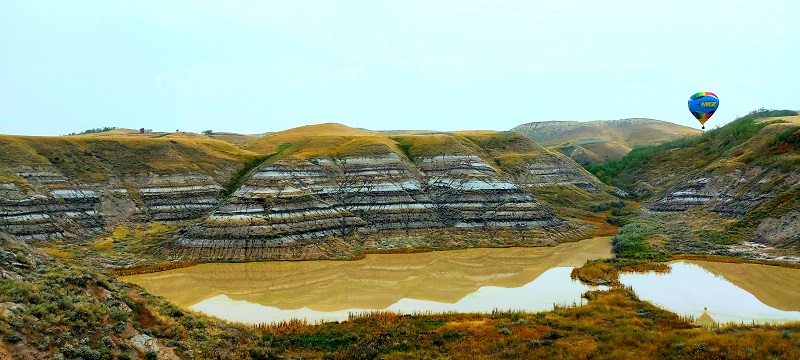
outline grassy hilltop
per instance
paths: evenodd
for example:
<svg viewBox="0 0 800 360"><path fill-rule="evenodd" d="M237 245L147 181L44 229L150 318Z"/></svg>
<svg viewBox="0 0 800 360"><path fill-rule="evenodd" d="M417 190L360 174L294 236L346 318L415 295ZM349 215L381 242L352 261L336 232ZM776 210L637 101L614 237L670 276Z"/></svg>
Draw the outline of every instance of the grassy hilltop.
<svg viewBox="0 0 800 360"><path fill-rule="evenodd" d="M548 121L528 123L516 126L512 130L521 132L528 136L541 145L566 155L582 165L597 164L612 160L618 160L636 147L650 146L687 136L697 135L701 132L696 129L667 122L653 119L636 118L632 119L581 122L575 121Z"/></svg>
<svg viewBox="0 0 800 360"><path fill-rule="evenodd" d="M66 176L78 181L95 182L105 182L111 177L120 177L140 173L166 174L180 172L197 172L209 175L221 183L226 182L235 168L241 167L246 160L258 156L253 152L242 149L231 143L192 133L180 133L140 134L131 130L118 129L105 132L77 135L52 137L0 135L0 171L9 177L15 177L11 174L14 170L55 168Z"/></svg>

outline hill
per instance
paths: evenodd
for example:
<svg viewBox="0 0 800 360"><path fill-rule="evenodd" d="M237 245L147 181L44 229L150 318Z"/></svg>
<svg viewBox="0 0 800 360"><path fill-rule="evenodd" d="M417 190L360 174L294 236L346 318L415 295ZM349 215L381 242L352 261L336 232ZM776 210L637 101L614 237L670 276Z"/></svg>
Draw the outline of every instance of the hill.
<svg viewBox="0 0 800 360"><path fill-rule="evenodd" d="M548 192L557 187L561 202L572 200L587 213L590 204L613 200L604 185L575 163L559 154L546 150L520 133L487 131L443 133L397 132L379 132L352 128L339 124L321 124L300 127L270 134L243 146L266 156L266 161L241 177L241 183L224 203L200 223L188 227L169 248L173 256L192 259L229 256L237 259L288 258L310 259L347 257L360 249L380 249L410 246L439 248L531 244L580 236L595 225L569 220L580 212L555 214L551 206L563 211L559 204L548 202ZM358 236L360 244L353 244L349 239Z"/></svg>
<svg viewBox="0 0 800 360"><path fill-rule="evenodd" d="M620 159L633 148L643 146L651 146L686 136L700 134L699 130L659 120L638 118L614 120L581 122L575 121L556 121L532 122L516 126L511 130L521 132L543 146L550 148L568 156L582 165L596 164L611 160Z"/></svg>
<svg viewBox="0 0 800 360"><path fill-rule="evenodd" d="M18 136L0 135L0 227L21 238L42 240L66 238L87 238L118 224L157 221L170 223L200 218L217 204L221 192L236 172L260 156L222 141L195 134L165 134L153 137L123 130L114 130L105 133L52 137Z"/></svg>
<svg viewBox="0 0 800 360"><path fill-rule="evenodd" d="M147 259L164 250L172 256L191 258L347 258L361 250L409 243L426 247L503 246L521 242L528 244L583 237L599 225L575 219L593 217L592 204L613 201L607 187L575 163L516 132L377 132L334 124L318 124L268 134L239 146L205 135L190 133L153 133L122 129L101 129L89 133L56 137L0 136L0 229L25 240L74 240L91 238L125 226L138 229L154 223L169 224L148 246L162 243L175 233L179 240L141 256ZM110 266L130 266L140 258L108 255ZM372 237L381 241L368 244L358 237Z"/></svg>
<svg viewBox="0 0 800 360"><path fill-rule="evenodd" d="M683 138L652 147L637 148L620 160L589 167L592 172L610 176L613 183L640 198L649 212L650 220L671 217L671 222L656 221L669 238L666 242L667 250L675 252L735 254L743 253L752 257L770 257L780 259L799 258L800 236L800 179L800 125L791 121L798 118L796 111L759 109L720 128L708 131L698 136ZM766 254L756 246L748 246L748 240L791 251Z"/></svg>

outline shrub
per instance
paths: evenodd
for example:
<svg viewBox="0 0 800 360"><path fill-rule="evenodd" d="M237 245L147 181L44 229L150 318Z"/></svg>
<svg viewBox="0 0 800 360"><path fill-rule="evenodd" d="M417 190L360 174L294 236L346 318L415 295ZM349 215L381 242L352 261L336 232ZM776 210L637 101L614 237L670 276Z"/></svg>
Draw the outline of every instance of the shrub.
<svg viewBox="0 0 800 360"><path fill-rule="evenodd" d="M105 132L113 130L118 129L117 127L104 127L100 128L94 128L85 130L78 133L71 133L68 135L75 135L88 134Z"/></svg>
<svg viewBox="0 0 800 360"><path fill-rule="evenodd" d="M157 360L158 356L157 352L151 349L147 349L149 350L145 351L145 359L148 360Z"/></svg>
<svg viewBox="0 0 800 360"><path fill-rule="evenodd" d="M22 338L19 333L16 333L9 335L4 338L5 341L10 343L14 343L18 342L22 340Z"/></svg>
<svg viewBox="0 0 800 360"><path fill-rule="evenodd" d="M618 209L622 208L626 206L626 202L619 200L621 201L613 201L595 205L592 205L591 210L594 212L601 212L606 211L613 208Z"/></svg>
<svg viewBox="0 0 800 360"><path fill-rule="evenodd" d="M85 360L102 360L102 354L98 351L92 349L88 346L84 345L78 348L68 351L67 354L68 357L77 358Z"/></svg>

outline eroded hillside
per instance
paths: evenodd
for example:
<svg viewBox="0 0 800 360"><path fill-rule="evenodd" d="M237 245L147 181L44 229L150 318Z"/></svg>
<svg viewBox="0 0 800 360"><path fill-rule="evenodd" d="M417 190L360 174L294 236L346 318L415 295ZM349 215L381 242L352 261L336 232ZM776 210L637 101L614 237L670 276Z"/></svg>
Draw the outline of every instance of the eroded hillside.
<svg viewBox="0 0 800 360"><path fill-rule="evenodd" d="M533 245L582 236L594 226L557 216L549 207L536 200L537 189L555 186L564 186L591 193L599 200L610 198L605 192L606 187L581 168L562 156L548 151L518 133L476 132L424 134L390 134L350 128L335 123L297 128L269 135L246 146L256 151L275 154L250 175L244 183L206 219L185 229L168 250L176 257L197 259L220 257L242 259L312 259L348 257L356 248L377 249L409 247L457 248L471 246Z"/></svg>
<svg viewBox="0 0 800 360"><path fill-rule="evenodd" d="M697 236L708 241L706 248L676 246L674 250L681 252L702 252L713 251L717 245L736 245L748 240L767 245L799 249L800 237L800 171L800 126L791 120L796 118L795 111L772 111L758 110L723 127L708 131L700 136L678 140L655 147L637 149L618 162L611 162L592 170L612 175L615 184L642 198L646 209L657 216L664 216L669 214L686 215L687 223L693 232L684 236Z"/></svg>
<svg viewBox="0 0 800 360"><path fill-rule="evenodd" d="M0 136L0 227L15 237L46 242L53 239L90 240L120 225L167 223L177 228L176 240L161 249L171 256L186 259L314 259L351 257L358 249L406 247L431 247L442 248L523 244L532 245L584 236L598 225L570 218L570 210L549 199L581 196L584 210L592 202L610 201L609 188L562 154L548 151L519 133L503 132L413 133L377 132L324 123L270 134L240 146L202 135L186 133L141 134L120 129L96 134L50 137Z"/></svg>
<svg viewBox="0 0 800 360"><path fill-rule="evenodd" d="M258 158L257 154L218 140L167 135L159 138L140 137L131 135L111 136L84 135L55 137L0 136L0 226L9 233L22 239L87 238L116 224L154 221L172 223L201 218L213 209L219 201L219 194L237 170L244 167L249 159Z"/></svg>

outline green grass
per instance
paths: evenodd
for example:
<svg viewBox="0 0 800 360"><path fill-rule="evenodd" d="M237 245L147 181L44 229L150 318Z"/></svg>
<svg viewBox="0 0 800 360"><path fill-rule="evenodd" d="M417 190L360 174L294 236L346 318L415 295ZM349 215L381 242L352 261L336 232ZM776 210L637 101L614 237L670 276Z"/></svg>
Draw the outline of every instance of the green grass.
<svg viewBox="0 0 800 360"><path fill-rule="evenodd" d="M684 167L699 168L704 167L749 139L766 126L777 121L769 122L759 122L755 120L773 117L798 115L795 111L787 110L776 110L758 109L722 127L707 131L701 135L681 138L655 146L635 148L620 160L614 160L598 165L588 165L584 167L591 173L605 177L609 177L614 185L627 188L640 178L641 172L654 168L658 164L670 163L674 166L679 163Z"/></svg>
<svg viewBox="0 0 800 360"><path fill-rule="evenodd" d="M620 228L618 233L612 237L612 251L620 257L636 259L663 260L667 260L671 258L671 254L659 249L655 248L647 241L652 239L656 234L656 229L649 224L641 222L635 222L625 225Z"/></svg>

